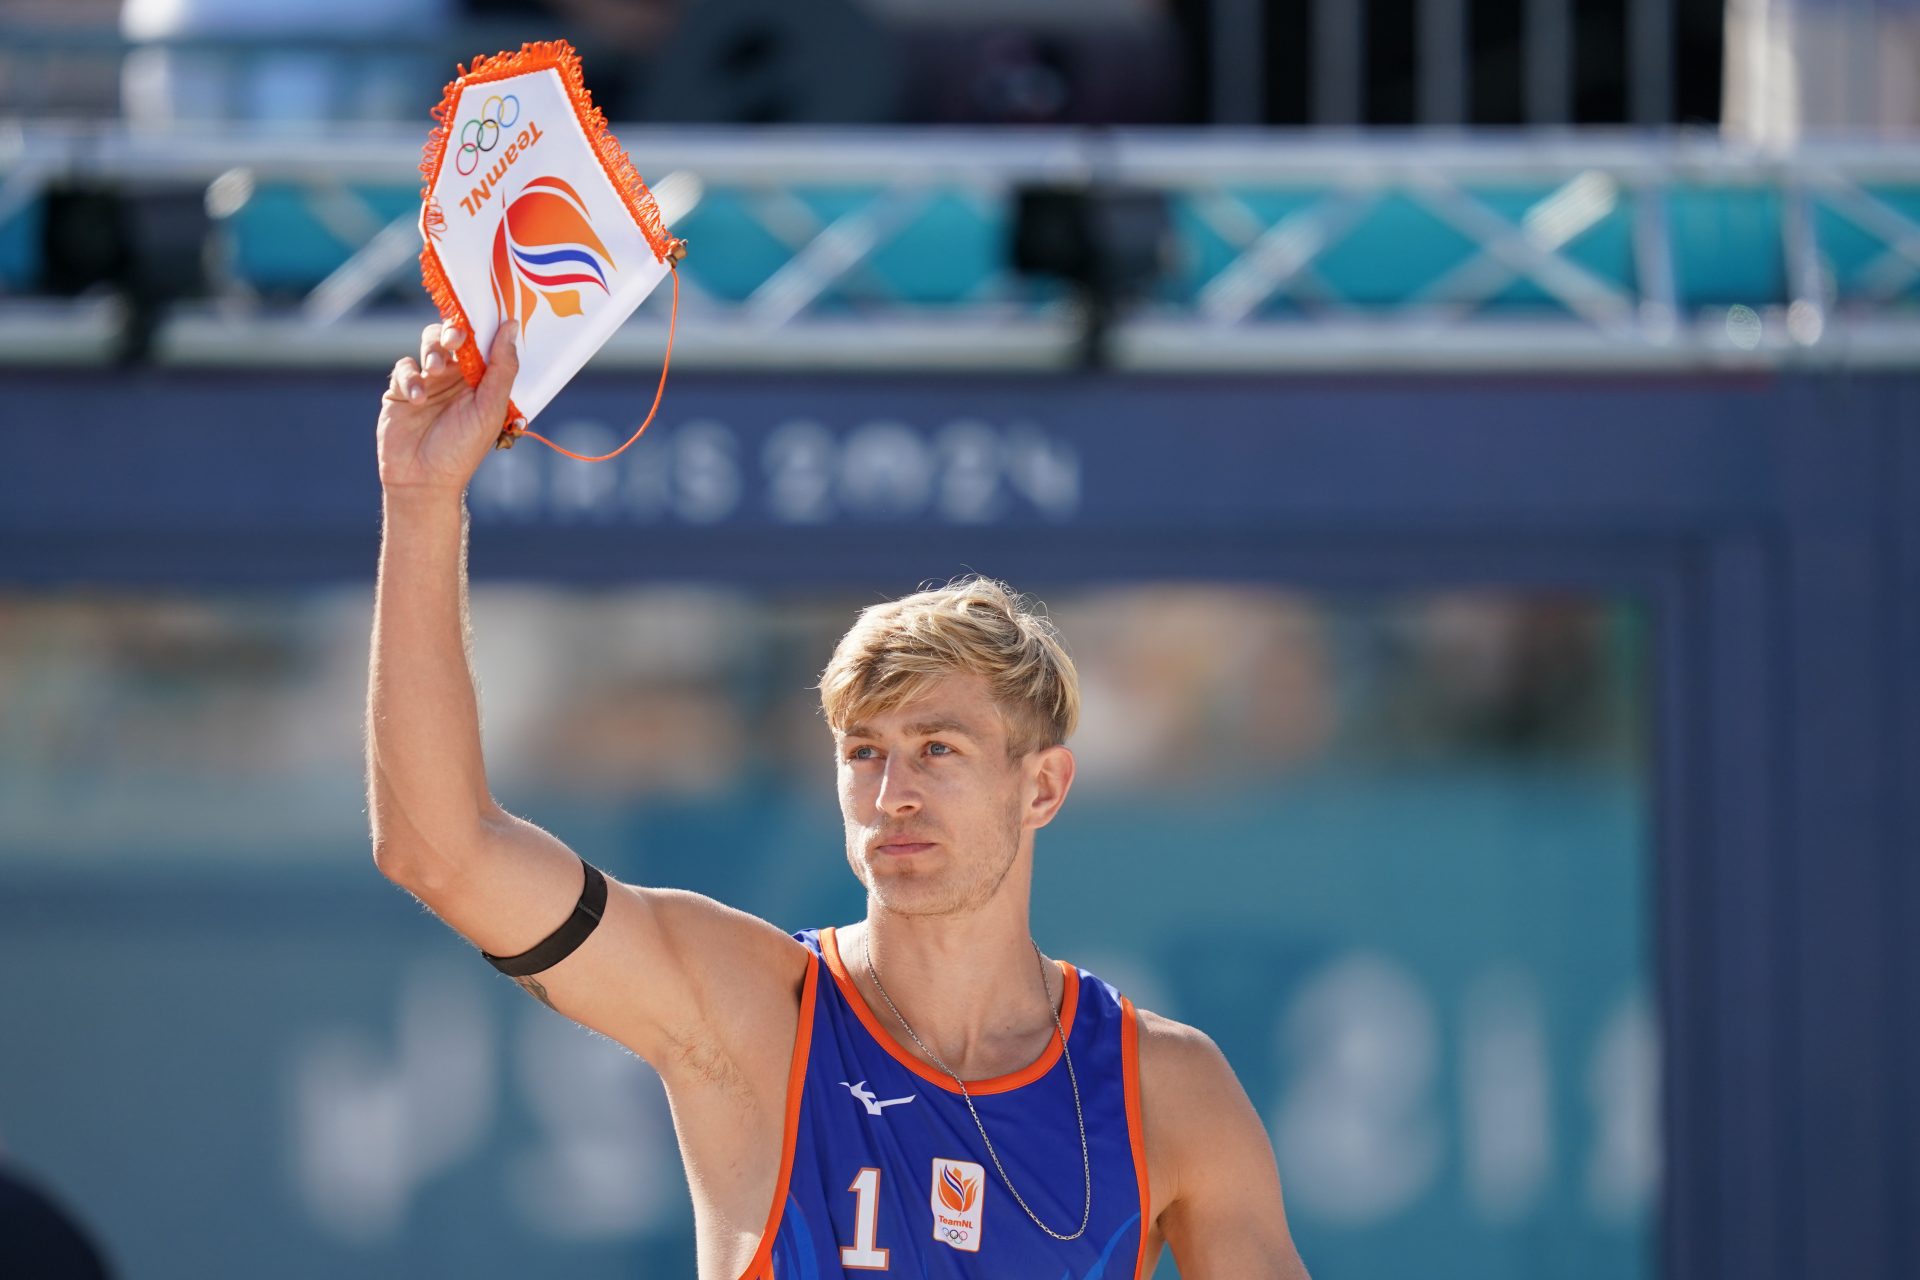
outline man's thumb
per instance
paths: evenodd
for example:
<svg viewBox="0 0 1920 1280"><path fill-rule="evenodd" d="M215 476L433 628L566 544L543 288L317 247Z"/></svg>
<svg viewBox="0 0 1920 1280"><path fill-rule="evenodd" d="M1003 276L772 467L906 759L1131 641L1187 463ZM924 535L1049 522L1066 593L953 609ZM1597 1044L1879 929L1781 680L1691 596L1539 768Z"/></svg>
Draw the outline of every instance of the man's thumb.
<svg viewBox="0 0 1920 1280"><path fill-rule="evenodd" d="M509 319L502 324L492 340L487 367L476 389L476 401L484 420L503 426L514 381L519 368L519 353L516 340L519 333L518 321Z"/></svg>

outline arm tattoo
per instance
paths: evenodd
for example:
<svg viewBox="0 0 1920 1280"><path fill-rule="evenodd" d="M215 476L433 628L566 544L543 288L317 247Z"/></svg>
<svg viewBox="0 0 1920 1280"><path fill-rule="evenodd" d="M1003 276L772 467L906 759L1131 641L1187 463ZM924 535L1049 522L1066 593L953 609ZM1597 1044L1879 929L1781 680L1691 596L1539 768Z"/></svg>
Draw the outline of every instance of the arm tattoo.
<svg viewBox="0 0 1920 1280"><path fill-rule="evenodd" d="M531 976L513 978L517 985L549 1008L558 1012L541 983Z"/></svg>

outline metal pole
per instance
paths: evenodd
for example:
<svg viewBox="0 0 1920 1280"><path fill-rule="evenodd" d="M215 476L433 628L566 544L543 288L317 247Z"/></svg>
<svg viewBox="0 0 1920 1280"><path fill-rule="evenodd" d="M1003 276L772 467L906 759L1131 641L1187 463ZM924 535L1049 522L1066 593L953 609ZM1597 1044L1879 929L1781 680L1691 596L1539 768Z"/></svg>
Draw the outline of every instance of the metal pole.
<svg viewBox="0 0 1920 1280"><path fill-rule="evenodd" d="M1422 124L1461 124L1466 118L1467 47L1465 0L1421 0L1418 31L1420 68L1419 89L1419 119Z"/></svg>
<svg viewBox="0 0 1920 1280"><path fill-rule="evenodd" d="M1526 53L1525 82L1526 117L1529 124L1559 125L1569 123L1572 117L1571 70L1571 0L1527 0L1525 42Z"/></svg>
<svg viewBox="0 0 1920 1280"><path fill-rule="evenodd" d="M1313 119L1320 125L1355 125L1363 122L1365 10L1366 0L1318 0L1314 8Z"/></svg>
<svg viewBox="0 0 1920 1280"><path fill-rule="evenodd" d="M1210 115L1213 124L1257 125L1265 121L1265 44L1263 0L1212 0L1210 11L1210 36L1212 73Z"/></svg>
<svg viewBox="0 0 1920 1280"><path fill-rule="evenodd" d="M1848 128L1868 132L1878 132L1883 122L1880 118L1879 72L1881 60L1879 48L1879 4L1874 0L1854 0L1846 27L1847 73L1850 90L1846 110Z"/></svg>
<svg viewBox="0 0 1920 1280"><path fill-rule="evenodd" d="M1674 42L1672 0L1631 0L1628 14L1629 82L1629 118L1633 123L1644 126L1672 123L1674 116Z"/></svg>

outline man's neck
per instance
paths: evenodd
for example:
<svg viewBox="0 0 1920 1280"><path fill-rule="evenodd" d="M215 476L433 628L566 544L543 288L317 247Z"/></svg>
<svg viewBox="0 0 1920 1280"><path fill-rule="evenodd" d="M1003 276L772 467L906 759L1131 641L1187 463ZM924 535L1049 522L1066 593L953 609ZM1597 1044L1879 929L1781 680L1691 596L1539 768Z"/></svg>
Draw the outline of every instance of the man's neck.
<svg viewBox="0 0 1920 1280"><path fill-rule="evenodd" d="M983 913L969 916L901 917L870 904L868 919L836 932L842 963L877 1017L905 1048L915 1047L900 1019L961 1079L981 1079L1017 1071L1040 1056L1052 1036L1065 985L1057 966L1039 958L1026 926L1026 913Z"/></svg>

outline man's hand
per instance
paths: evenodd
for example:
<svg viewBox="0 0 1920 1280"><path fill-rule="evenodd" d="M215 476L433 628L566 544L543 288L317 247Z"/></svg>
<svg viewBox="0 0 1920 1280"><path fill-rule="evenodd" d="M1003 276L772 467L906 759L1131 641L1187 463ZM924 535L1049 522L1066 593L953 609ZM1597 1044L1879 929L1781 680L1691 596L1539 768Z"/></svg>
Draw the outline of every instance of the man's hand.
<svg viewBox="0 0 1920 1280"><path fill-rule="evenodd" d="M495 336L484 376L477 387L469 387L453 355L468 336L463 331L433 323L423 330L419 358L404 357L395 364L382 404L377 431L379 474L385 490L461 494L496 440L504 424L513 382L518 370L517 323L508 320Z"/></svg>

